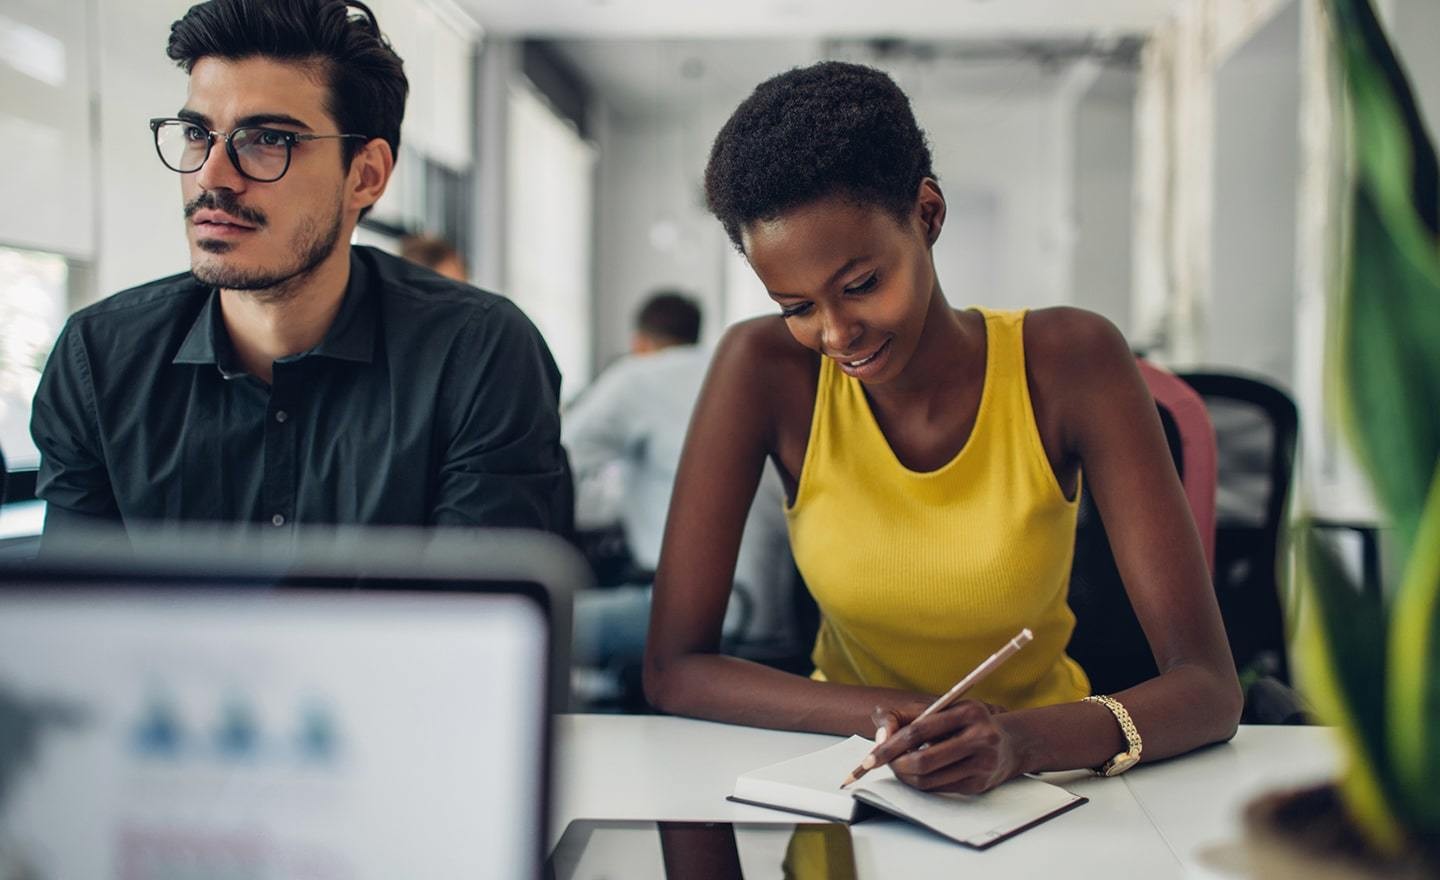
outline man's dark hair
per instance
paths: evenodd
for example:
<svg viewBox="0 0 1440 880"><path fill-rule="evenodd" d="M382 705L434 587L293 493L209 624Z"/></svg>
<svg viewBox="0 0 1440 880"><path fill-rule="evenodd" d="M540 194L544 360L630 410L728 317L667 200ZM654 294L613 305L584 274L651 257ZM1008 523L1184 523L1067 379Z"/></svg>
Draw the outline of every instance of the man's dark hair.
<svg viewBox="0 0 1440 880"><path fill-rule="evenodd" d="M238 60L257 56L314 65L328 86L327 110L343 133L353 133L386 140L397 156L408 85L401 60L381 33L375 15L359 0L209 0L191 7L184 16L172 24L167 55L188 73L204 57ZM342 158L347 169L364 141L342 139Z"/></svg>
<svg viewBox="0 0 1440 880"><path fill-rule="evenodd" d="M667 291L656 292L647 300L638 313L636 319L636 330L653 338L677 344L694 344L699 341L702 319L700 309L694 300L676 291Z"/></svg>
<svg viewBox="0 0 1440 880"><path fill-rule="evenodd" d="M914 204L920 181L934 175L930 150L912 112L909 99L886 73L866 66L828 60L781 74L762 83L735 111L716 137L705 173L707 203L736 247L741 249L741 228L753 221L775 219L788 210L832 195L841 195L859 204L883 207L902 219Z"/></svg>

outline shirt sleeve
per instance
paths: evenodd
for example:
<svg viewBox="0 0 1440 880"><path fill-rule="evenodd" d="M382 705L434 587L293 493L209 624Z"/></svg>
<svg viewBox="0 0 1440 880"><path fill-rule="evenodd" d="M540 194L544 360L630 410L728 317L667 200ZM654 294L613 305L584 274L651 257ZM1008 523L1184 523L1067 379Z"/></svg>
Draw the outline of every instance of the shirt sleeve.
<svg viewBox="0 0 1440 880"><path fill-rule="evenodd" d="M93 381L83 339L72 320L63 330L45 366L32 406L31 435L41 455L35 495L47 502L48 509L58 508L87 517L120 520L119 509L101 447ZM47 516L46 533L50 531L50 520Z"/></svg>
<svg viewBox="0 0 1440 880"><path fill-rule="evenodd" d="M606 371L567 408L563 417L562 438L578 480L583 480L611 464L624 458L630 445L635 419L628 392L634 392L634 385L626 379L625 364L621 363Z"/></svg>
<svg viewBox="0 0 1440 880"><path fill-rule="evenodd" d="M433 525L529 528L569 533L573 512L573 491L568 460L561 445L558 400L560 373L541 335L517 307L505 300L492 308L477 311L458 338L442 381L440 423L449 425L449 437L440 467L431 518Z"/></svg>
<svg viewBox="0 0 1440 880"><path fill-rule="evenodd" d="M637 409L634 403L638 393L629 361L622 361L604 372L562 412L562 439L574 470L576 526L582 529L604 528L620 524L625 503L625 461L634 454L637 441Z"/></svg>

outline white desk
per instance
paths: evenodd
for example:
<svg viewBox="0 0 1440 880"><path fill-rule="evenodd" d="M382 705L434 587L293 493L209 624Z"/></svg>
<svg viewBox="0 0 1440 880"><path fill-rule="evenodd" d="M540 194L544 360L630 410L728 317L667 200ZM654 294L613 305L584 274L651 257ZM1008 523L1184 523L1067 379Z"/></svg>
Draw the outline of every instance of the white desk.
<svg viewBox="0 0 1440 880"><path fill-rule="evenodd" d="M27 537L42 534L45 508L45 501L36 500L0 506L0 539L18 537Z"/></svg>
<svg viewBox="0 0 1440 880"><path fill-rule="evenodd" d="M1175 760L1140 766L1113 780L1086 773L1048 774L1046 778L1090 799L1089 803L983 852L966 849L907 823L885 817L871 818L852 827L859 877L947 876L1104 878L1228 877L1223 867L1239 837L1239 810L1251 796L1267 789L1316 781L1332 774L1338 762L1328 729L1244 727L1233 741ZM754 729L665 716L564 715L557 720L552 846L571 819L661 819L683 821L793 822L804 818L725 801L738 774L834 743L834 737Z"/></svg>

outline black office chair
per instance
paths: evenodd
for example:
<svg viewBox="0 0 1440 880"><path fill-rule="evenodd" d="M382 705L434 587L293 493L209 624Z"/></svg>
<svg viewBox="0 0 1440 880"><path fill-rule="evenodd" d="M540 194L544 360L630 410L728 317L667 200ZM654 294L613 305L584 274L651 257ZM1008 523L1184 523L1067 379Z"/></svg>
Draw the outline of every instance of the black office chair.
<svg viewBox="0 0 1440 880"><path fill-rule="evenodd" d="M1217 597L1242 682L1270 675L1286 684L1290 683L1284 621L1277 575L1277 545L1291 484L1298 439L1298 411L1288 394L1262 379L1223 373L1198 372L1180 374L1204 399L1217 435L1218 474L1215 582Z"/></svg>
<svg viewBox="0 0 1440 880"><path fill-rule="evenodd" d="M638 564L631 553L623 527L619 522L610 525L576 530L574 542L591 569L597 588L610 588L627 584L640 584L653 582L655 572Z"/></svg>
<svg viewBox="0 0 1440 880"><path fill-rule="evenodd" d="M1115 693L1155 676L1158 672L1151 649L1132 607L1116 564L1100 514L1087 483L1082 490L1078 511L1074 554L1071 571L1068 600L1077 622L1066 652L1086 671L1094 693ZM1177 421L1165 406L1157 404L1162 426L1178 474L1185 475L1182 438Z"/></svg>

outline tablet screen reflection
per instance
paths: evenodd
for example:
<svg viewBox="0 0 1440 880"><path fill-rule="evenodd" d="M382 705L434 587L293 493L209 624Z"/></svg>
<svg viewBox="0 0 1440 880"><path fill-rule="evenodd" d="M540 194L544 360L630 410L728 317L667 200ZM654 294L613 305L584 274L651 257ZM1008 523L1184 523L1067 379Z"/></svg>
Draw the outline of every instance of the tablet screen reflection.
<svg viewBox="0 0 1440 880"><path fill-rule="evenodd" d="M771 880L777 878L800 880L854 880L856 875L852 843L848 827L841 824L762 825L722 823L581 821L572 822L552 854L547 877L557 880L594 880L617 876L671 880Z"/></svg>

